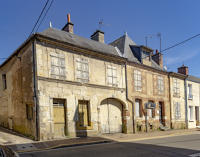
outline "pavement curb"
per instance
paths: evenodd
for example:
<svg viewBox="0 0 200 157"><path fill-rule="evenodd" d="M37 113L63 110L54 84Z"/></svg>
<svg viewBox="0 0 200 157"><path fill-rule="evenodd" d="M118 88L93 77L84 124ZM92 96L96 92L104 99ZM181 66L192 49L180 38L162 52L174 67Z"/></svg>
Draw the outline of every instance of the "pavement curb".
<svg viewBox="0 0 200 157"><path fill-rule="evenodd" d="M20 153L26 153L41 151L53 149L68 147L74 147L78 146L91 145L95 144L110 143L114 141L112 140L108 139L110 140L95 141L91 142L81 142L73 144L66 144L68 143L64 144L61 144L50 147L42 148L38 148L30 150L15 150L15 152Z"/></svg>

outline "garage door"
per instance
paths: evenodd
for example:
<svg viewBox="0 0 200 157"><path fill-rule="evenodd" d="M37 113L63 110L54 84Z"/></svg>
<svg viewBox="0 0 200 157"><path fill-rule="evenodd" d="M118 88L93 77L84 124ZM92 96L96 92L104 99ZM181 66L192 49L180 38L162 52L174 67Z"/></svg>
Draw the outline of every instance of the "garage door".
<svg viewBox="0 0 200 157"><path fill-rule="evenodd" d="M121 103L114 99L106 99L101 103L100 110L101 129L101 132L104 133L117 133L122 132L122 107Z"/></svg>

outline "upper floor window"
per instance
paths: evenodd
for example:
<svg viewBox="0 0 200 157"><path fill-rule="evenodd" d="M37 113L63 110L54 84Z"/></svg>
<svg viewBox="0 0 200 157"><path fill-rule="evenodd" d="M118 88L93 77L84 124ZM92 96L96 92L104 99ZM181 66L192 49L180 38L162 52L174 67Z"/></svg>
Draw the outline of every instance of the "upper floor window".
<svg viewBox="0 0 200 157"><path fill-rule="evenodd" d="M158 77L158 81L157 79L158 83L158 94L163 94L164 92L164 82L163 77L159 76Z"/></svg>
<svg viewBox="0 0 200 157"><path fill-rule="evenodd" d="M117 68L116 67L111 65L107 65L107 79L108 85L117 86Z"/></svg>
<svg viewBox="0 0 200 157"><path fill-rule="evenodd" d="M7 89L7 83L6 74L2 74L2 78L3 88L4 90Z"/></svg>
<svg viewBox="0 0 200 157"><path fill-rule="evenodd" d="M192 88L192 84L188 84L188 85L189 90L188 99L193 99Z"/></svg>
<svg viewBox="0 0 200 157"><path fill-rule="evenodd" d="M64 79L66 78L65 65L65 56L60 54L53 54L55 55L51 55L51 77L60 79Z"/></svg>
<svg viewBox="0 0 200 157"><path fill-rule="evenodd" d="M179 79L174 79L173 82L173 88L174 86L173 90L174 96L179 96L180 94L180 84L178 80Z"/></svg>
<svg viewBox="0 0 200 157"><path fill-rule="evenodd" d="M142 91L142 83L141 72L137 70L134 70L134 83L135 91Z"/></svg>
<svg viewBox="0 0 200 157"><path fill-rule="evenodd" d="M180 119L181 117L181 112L180 103L179 102L175 102L174 105L174 115L176 120Z"/></svg>
<svg viewBox="0 0 200 157"><path fill-rule="evenodd" d="M77 81L84 82L89 82L89 72L88 59L86 58L76 58L76 66L77 64L76 69L76 77Z"/></svg>

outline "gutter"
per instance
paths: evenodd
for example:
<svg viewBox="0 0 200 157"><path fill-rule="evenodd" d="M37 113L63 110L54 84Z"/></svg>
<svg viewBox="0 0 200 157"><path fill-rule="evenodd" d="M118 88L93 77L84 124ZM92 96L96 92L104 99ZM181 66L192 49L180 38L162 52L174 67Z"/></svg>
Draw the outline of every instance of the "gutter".
<svg viewBox="0 0 200 157"><path fill-rule="evenodd" d="M169 93L170 107L170 127L172 130L172 105L171 92L171 84L170 77L170 73L168 74L169 86Z"/></svg>
<svg viewBox="0 0 200 157"><path fill-rule="evenodd" d="M34 102L35 110L36 130L36 140L39 141L40 139L40 130L39 115L39 106L38 99L37 94L38 96L37 89L37 77L36 79L37 73L36 54L36 43L35 38L32 43L32 47L33 63L33 80L34 96Z"/></svg>
<svg viewBox="0 0 200 157"><path fill-rule="evenodd" d="M126 90L126 98L132 105L132 115L133 121L132 119L133 123L133 133L136 133L135 122L135 118L134 117L135 113L134 108L134 103L130 98L129 100L128 93L128 86L127 73L127 61L125 64L125 76Z"/></svg>
<svg viewBox="0 0 200 157"><path fill-rule="evenodd" d="M187 130L188 128L188 109L187 96L187 81L186 83L187 80L187 76L184 80L185 94L185 120Z"/></svg>

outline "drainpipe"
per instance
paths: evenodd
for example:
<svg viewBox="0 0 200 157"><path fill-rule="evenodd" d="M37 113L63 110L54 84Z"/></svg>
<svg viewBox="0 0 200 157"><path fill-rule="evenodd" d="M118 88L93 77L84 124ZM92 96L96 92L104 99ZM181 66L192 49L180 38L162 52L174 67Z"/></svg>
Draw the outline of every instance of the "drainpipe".
<svg viewBox="0 0 200 157"><path fill-rule="evenodd" d="M172 105L171 92L171 84L170 77L170 73L168 74L169 86L169 93L170 107L170 127L172 130Z"/></svg>
<svg viewBox="0 0 200 157"><path fill-rule="evenodd" d="M37 73L36 58L36 43L35 39L33 39L32 46L33 63L33 80L34 96L34 103L35 109L36 125L36 140L39 141L40 139L40 130L39 115L39 108L38 104L37 89Z"/></svg>
<svg viewBox="0 0 200 157"><path fill-rule="evenodd" d="M188 130L188 109L187 96L187 81L186 83L187 79L187 75L186 78L184 80L185 94L185 115L186 127Z"/></svg>
<svg viewBox="0 0 200 157"><path fill-rule="evenodd" d="M133 133L136 133L135 124L135 120L134 116L135 114L134 107L134 103L130 98L129 100L128 93L128 84L127 71L127 61L125 64L125 76L126 90L126 98L132 105L132 111L133 125Z"/></svg>

